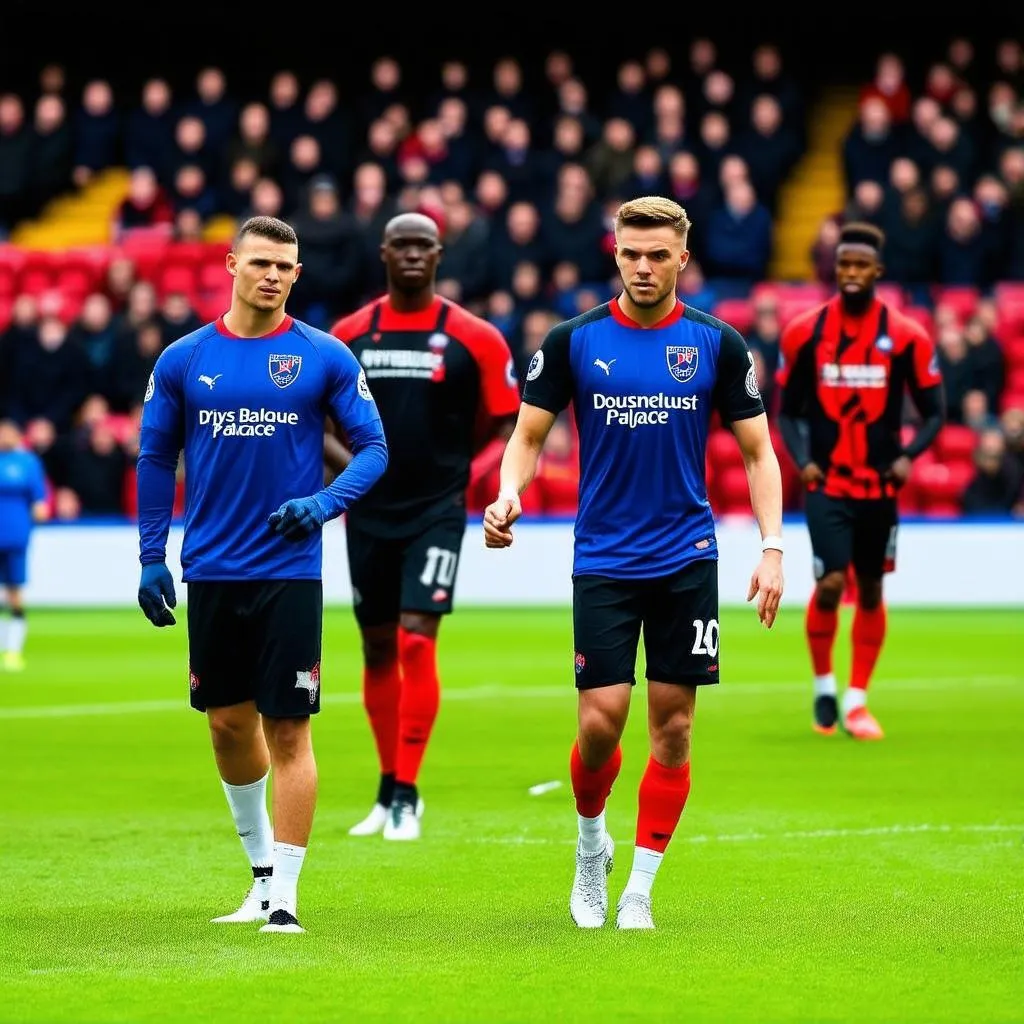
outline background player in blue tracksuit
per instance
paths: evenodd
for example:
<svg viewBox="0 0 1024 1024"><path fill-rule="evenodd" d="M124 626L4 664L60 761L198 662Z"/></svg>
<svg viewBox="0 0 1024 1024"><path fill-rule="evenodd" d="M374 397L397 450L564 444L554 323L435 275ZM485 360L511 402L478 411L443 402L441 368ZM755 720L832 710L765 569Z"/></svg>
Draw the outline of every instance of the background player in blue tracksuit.
<svg viewBox="0 0 1024 1024"><path fill-rule="evenodd" d="M5 420L0 423L0 583L4 588L10 619L2 623L5 628L0 631L0 647L3 651L2 667L8 671L20 671L25 667L23 648L27 632L26 613L22 589L27 581L27 555L33 524L48 518L45 472L40 460L32 451L24 449L22 432L15 421Z"/></svg>
<svg viewBox="0 0 1024 1024"><path fill-rule="evenodd" d="M285 314L285 301L300 272L298 240L290 225L271 217L254 217L243 224L226 262L234 281L231 308L221 318L170 345L159 358L145 396L138 474L141 580L139 603L154 625L173 625L174 588L165 560L179 450L184 452L186 501L181 562L188 589L189 678L192 707L206 713L224 789L253 872L253 885L241 907L216 923L265 922L264 931L297 932L297 883L313 821L317 784L309 717L319 711L322 620L322 524L348 510L385 473L387 450L379 414L358 361L340 341ZM355 457L329 487L323 487L323 423L328 412L345 431ZM273 769L273 830L266 807L266 783Z"/></svg>

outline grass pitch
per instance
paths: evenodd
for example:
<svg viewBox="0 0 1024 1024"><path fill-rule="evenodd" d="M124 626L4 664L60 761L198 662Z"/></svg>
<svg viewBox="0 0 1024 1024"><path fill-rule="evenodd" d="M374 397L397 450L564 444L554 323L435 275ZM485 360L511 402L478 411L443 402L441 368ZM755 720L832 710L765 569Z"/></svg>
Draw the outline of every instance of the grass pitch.
<svg viewBox="0 0 1024 1024"><path fill-rule="evenodd" d="M212 926L208 918L234 909L248 886L248 869L213 766L204 719L188 709L185 627L155 631L137 611L33 611L25 673L0 675L0 736L5 757L0 813L4 906L0 922L0 1021L366 1020L471 1022L604 1021L1024 1022L1024 664L1018 643L1020 612L891 611L889 636L872 691L872 707L888 734L877 745L813 735L801 610L786 607L774 631L761 631L749 609L722 612L722 685L699 693L691 797L654 889L656 933L579 932L567 914L576 826L566 767L576 721L569 611L459 610L441 630L442 709L420 782L427 807L420 844L393 844L345 835L371 804L377 777L372 741L360 703L357 632L348 609L329 609L325 625L324 710L313 725L321 782L317 821L299 888L304 937L259 935L256 926ZM629 871L638 779L647 757L642 683L624 743L624 765L607 813L619 850L609 889L613 905ZM836 657L841 677L848 663L849 609L844 611ZM550 780L562 786L533 797L528 788Z"/></svg>

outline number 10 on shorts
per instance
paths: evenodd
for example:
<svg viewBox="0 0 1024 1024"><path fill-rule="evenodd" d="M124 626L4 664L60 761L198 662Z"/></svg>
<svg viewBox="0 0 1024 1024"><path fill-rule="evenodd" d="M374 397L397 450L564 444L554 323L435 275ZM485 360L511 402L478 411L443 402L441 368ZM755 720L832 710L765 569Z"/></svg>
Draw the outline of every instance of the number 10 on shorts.
<svg viewBox="0 0 1024 1024"><path fill-rule="evenodd" d="M706 621L696 618L693 622L694 635L694 641L691 653L695 655L706 655L711 658L717 657L719 644L719 624L717 619L710 619Z"/></svg>
<svg viewBox="0 0 1024 1024"><path fill-rule="evenodd" d="M456 552L432 546L427 549L424 568L419 581L425 586L431 586L450 587L454 579L458 558Z"/></svg>

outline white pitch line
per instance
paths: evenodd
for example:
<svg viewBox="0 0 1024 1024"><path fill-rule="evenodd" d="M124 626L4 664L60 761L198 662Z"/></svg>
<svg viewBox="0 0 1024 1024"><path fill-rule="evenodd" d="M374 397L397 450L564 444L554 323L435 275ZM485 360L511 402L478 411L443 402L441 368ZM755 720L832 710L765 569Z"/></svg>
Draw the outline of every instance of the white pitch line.
<svg viewBox="0 0 1024 1024"><path fill-rule="evenodd" d="M121 701L0 708L0 720L44 719L174 712L188 710L187 698L179 700ZM442 701L557 699L572 700L574 689L571 683L564 685L518 685L494 683L474 687L442 690ZM935 690L975 686L1000 686L1024 682L1024 678L1017 675L978 675L980 676L887 679L883 681L884 687L892 691L921 689ZM805 682L786 682L770 683L755 682L751 683L728 683L710 688L708 699L733 696L742 697L755 693L811 693L810 684ZM363 701L361 692L326 693L321 699L322 706L359 704Z"/></svg>
<svg viewBox="0 0 1024 1024"><path fill-rule="evenodd" d="M742 833L679 835L674 837L673 844L742 843L752 842L858 838L926 834L980 833L1019 834L1024 841L1024 825L982 824L952 825L923 823L919 824L901 824L851 829L792 830L775 833L753 832ZM523 836L468 838L461 836L441 836L437 838L446 838L463 843L489 845L576 845L576 839L559 839Z"/></svg>

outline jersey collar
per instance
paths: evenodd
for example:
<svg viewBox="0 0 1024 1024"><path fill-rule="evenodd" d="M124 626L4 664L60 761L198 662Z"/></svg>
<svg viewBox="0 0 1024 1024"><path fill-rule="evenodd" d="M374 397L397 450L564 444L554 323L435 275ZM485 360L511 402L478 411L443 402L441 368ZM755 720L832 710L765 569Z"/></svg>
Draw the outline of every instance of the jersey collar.
<svg viewBox="0 0 1024 1024"><path fill-rule="evenodd" d="M288 332L291 328L294 321L292 316L286 316L277 329L257 338L245 338L235 334L225 327L223 314L216 320L215 325L218 333L225 337L243 340L260 340L277 336Z"/></svg>
<svg viewBox="0 0 1024 1024"><path fill-rule="evenodd" d="M620 295L609 301L611 315L620 325L640 330L650 330L663 328L675 324L683 317L685 310L685 304L677 298L676 303L672 310L663 318L655 324L648 327L641 325L628 316L622 309L619 303Z"/></svg>

